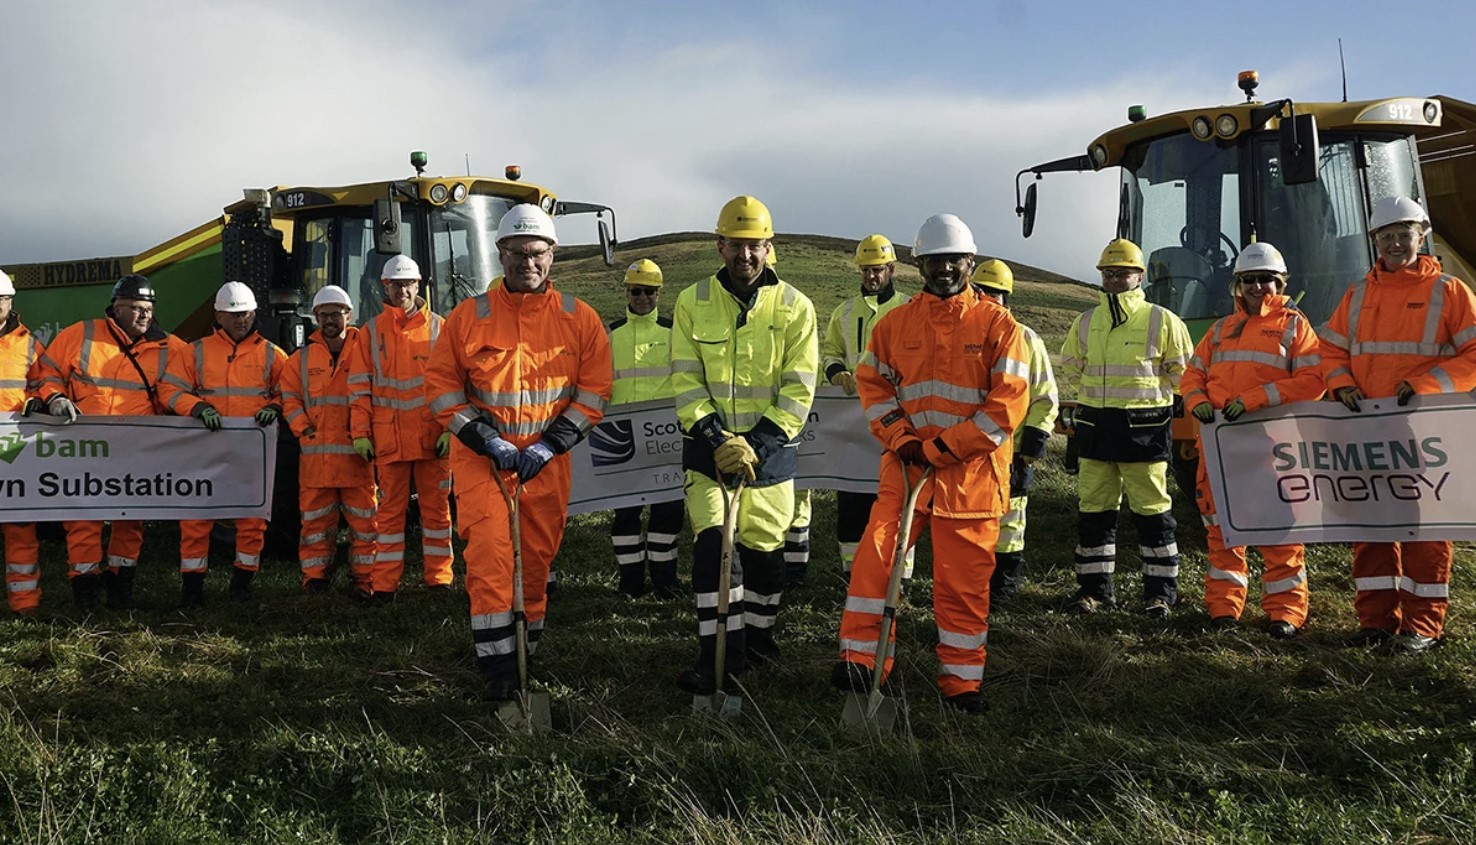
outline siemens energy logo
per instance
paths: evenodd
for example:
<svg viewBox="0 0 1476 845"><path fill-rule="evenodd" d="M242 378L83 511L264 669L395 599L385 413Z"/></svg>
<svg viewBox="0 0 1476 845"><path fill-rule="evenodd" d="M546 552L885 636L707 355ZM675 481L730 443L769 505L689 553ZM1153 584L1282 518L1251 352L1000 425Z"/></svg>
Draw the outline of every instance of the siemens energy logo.
<svg viewBox="0 0 1476 845"><path fill-rule="evenodd" d="M634 429L630 420L603 421L596 425L589 437L593 466L597 467L617 465L629 462L635 455Z"/></svg>

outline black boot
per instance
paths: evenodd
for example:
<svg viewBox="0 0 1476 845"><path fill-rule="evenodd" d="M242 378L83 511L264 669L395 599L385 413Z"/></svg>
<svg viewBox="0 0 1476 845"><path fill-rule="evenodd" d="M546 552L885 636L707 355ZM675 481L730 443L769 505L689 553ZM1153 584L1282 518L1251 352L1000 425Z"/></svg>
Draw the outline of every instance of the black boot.
<svg viewBox="0 0 1476 845"><path fill-rule="evenodd" d="M202 606L205 602L205 588L206 572L189 572L181 574L181 587L180 608L187 609Z"/></svg>
<svg viewBox="0 0 1476 845"><path fill-rule="evenodd" d="M771 629L749 627L745 640L747 662L757 667L766 667L775 665L779 662L781 654L780 648L775 641Z"/></svg>
<svg viewBox="0 0 1476 845"><path fill-rule="evenodd" d="M255 575L254 571L233 566L232 578L229 587L229 596L232 601L238 603L249 602L252 598L252 592L251 585Z"/></svg>
<svg viewBox="0 0 1476 845"><path fill-rule="evenodd" d="M116 570L110 570L104 573L104 583L106 590L108 608L115 610L125 610L134 608L133 593L133 584L136 571L135 567L121 567Z"/></svg>
<svg viewBox="0 0 1476 845"><path fill-rule="evenodd" d="M633 599L639 598L646 593L645 568L644 562L619 565L618 591L628 598Z"/></svg>
<svg viewBox="0 0 1476 845"><path fill-rule="evenodd" d="M871 688L873 670L859 663L848 661L837 661L833 666L831 681L833 686L843 691L861 693L869 692Z"/></svg>
<svg viewBox="0 0 1476 845"><path fill-rule="evenodd" d="M85 611L95 610L99 605L99 597L98 592L102 579L97 572L74 576L69 580L76 606Z"/></svg>
<svg viewBox="0 0 1476 845"><path fill-rule="evenodd" d="M649 568L652 591L658 598L665 600L681 598L686 595L678 579L676 561L657 563L649 563Z"/></svg>

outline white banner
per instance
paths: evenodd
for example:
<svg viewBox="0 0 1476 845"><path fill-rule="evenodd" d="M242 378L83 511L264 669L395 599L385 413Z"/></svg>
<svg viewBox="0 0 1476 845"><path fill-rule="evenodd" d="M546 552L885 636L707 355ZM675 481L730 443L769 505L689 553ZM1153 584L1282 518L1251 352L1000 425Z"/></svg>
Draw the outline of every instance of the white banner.
<svg viewBox="0 0 1476 845"><path fill-rule="evenodd" d="M1335 401L1304 402L1243 417L1233 423L1219 422L1202 428L1203 456L1217 507L1217 519L1228 545L1346 542L1394 542L1420 540L1476 540L1476 442L1468 433L1476 430L1476 403L1466 394L1417 397L1401 409L1393 399L1363 400L1361 413L1353 413Z"/></svg>
<svg viewBox="0 0 1476 845"><path fill-rule="evenodd" d="M15 414L0 415L0 522L127 519L158 520L270 517L277 442L276 426L258 427L252 419L226 418L222 429L211 433L193 418L84 416L69 426L42 414L23 419Z"/></svg>
<svg viewBox="0 0 1476 845"><path fill-rule="evenodd" d="M575 514L682 499L684 475L681 466L682 435L673 404L667 400L612 406L590 436L572 450L572 488L569 514ZM802 489L831 489L875 493L881 445L869 432L859 400L832 386L818 391L807 425L801 436L798 487Z"/></svg>

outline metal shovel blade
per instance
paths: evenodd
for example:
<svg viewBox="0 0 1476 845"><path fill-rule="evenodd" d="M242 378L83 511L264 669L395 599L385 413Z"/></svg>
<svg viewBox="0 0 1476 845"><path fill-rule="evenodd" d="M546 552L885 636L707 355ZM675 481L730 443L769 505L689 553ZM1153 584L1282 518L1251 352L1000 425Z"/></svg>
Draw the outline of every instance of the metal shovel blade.
<svg viewBox="0 0 1476 845"><path fill-rule="evenodd" d="M692 707L694 712L702 713L727 718L735 718L741 714L742 696L721 691L717 691L712 696L694 695Z"/></svg>
<svg viewBox="0 0 1476 845"><path fill-rule="evenodd" d="M518 700L506 702L499 706L496 712L497 718L511 732L534 734L551 732L552 728L550 700L548 693L543 691L530 691L522 694Z"/></svg>
<svg viewBox="0 0 1476 845"><path fill-rule="evenodd" d="M896 725L898 709L895 699L879 694L847 693L842 716L842 724L847 727L879 733L890 733Z"/></svg>

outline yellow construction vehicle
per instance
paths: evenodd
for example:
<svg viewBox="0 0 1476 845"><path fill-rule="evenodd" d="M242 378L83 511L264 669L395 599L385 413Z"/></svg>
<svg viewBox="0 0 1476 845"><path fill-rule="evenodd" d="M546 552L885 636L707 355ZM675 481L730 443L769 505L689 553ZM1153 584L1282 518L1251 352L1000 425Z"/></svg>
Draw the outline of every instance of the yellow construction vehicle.
<svg viewBox="0 0 1476 845"><path fill-rule="evenodd" d="M1247 98L1243 103L1189 109L1150 117L1141 105L1128 108L1128 122L1093 139L1082 154L1025 168L1017 174L1016 207L1026 238L1032 234L1039 200L1036 184L1045 173L1121 169L1116 235L1141 245L1148 267L1143 286L1149 300L1179 313L1197 339L1218 318L1233 311L1229 284L1234 260L1243 245L1259 239L1276 245L1285 257L1290 271L1288 292L1316 326L1325 322L1349 285L1362 278L1375 260L1372 242L1365 232L1370 207L1384 196L1405 195L1424 203L1434 224L1430 246L1448 271L1476 284L1476 153L1476 104L1444 96L1391 98L1350 102L1259 101L1257 72L1244 71L1237 82ZM1175 421L1176 465L1182 487L1197 458L1192 419ZM1091 241L1094 247L1115 235L1105 231ZM1020 181L1027 173L1034 176L1021 196Z"/></svg>

